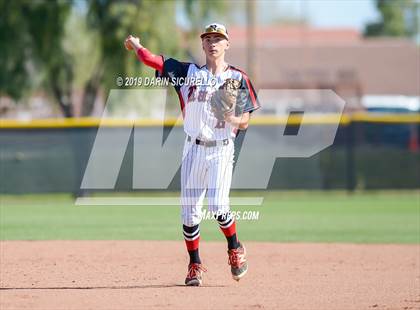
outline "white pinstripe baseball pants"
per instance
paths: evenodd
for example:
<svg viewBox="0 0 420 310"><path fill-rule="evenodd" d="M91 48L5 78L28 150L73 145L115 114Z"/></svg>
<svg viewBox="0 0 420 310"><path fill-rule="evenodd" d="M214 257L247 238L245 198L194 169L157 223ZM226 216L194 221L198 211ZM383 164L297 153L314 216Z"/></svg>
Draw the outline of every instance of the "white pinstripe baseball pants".
<svg viewBox="0 0 420 310"><path fill-rule="evenodd" d="M224 213L230 211L229 199L229 195L232 179L234 151L234 144L232 139L227 145L209 147L196 144L194 139L190 142L186 141L184 146L181 173L181 199L182 213L181 215L183 224L187 226L193 226L199 224L202 218L202 207L204 198L207 196L208 200L208 211Z"/></svg>

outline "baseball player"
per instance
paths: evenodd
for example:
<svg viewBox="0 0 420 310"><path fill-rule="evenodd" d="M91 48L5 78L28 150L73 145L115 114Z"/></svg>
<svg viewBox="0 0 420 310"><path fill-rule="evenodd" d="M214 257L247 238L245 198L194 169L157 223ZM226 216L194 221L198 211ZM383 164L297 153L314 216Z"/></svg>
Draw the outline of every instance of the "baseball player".
<svg viewBox="0 0 420 310"><path fill-rule="evenodd" d="M247 75L242 71L226 63L225 54L230 44L228 33L225 26L217 23L212 23L206 27L201 35L202 47L206 57L206 62L204 66L155 55L140 44L139 38L129 35L125 41L126 48L134 50L139 60L156 70L157 77L172 79L186 78L190 82L192 77L198 82L194 84L173 84L178 95L184 119L184 130L186 135L181 170L181 195L183 234L190 259L185 284L189 286L201 286L204 269L199 254L200 227L203 199L208 196L208 210L213 214L226 238L228 247L228 259L233 279L239 281L246 273L248 268L245 247L237 238L235 219L230 211L229 196L232 176L234 152L234 140L238 131L247 129L251 113L260 107L255 91Z"/></svg>

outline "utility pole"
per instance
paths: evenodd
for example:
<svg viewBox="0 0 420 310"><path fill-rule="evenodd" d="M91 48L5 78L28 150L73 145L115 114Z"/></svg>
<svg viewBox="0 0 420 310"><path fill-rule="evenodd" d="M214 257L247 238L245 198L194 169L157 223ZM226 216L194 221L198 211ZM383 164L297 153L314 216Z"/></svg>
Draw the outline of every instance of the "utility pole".
<svg viewBox="0 0 420 310"><path fill-rule="evenodd" d="M246 0L247 22L247 48L246 46L247 52L247 72L249 76L253 81L254 85L258 85L257 76L257 68L256 45L256 0Z"/></svg>

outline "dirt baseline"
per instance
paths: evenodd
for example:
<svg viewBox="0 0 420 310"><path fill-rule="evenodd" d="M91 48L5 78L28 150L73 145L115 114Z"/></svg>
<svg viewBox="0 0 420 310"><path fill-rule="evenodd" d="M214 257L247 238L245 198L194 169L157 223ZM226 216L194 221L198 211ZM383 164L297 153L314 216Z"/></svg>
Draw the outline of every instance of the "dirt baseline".
<svg viewBox="0 0 420 310"><path fill-rule="evenodd" d="M247 276L238 283L230 278L225 243L202 242L201 250L203 262L209 271L205 274L204 287L184 287L183 283L186 273L187 256L183 242L165 241L2 241L0 245L0 309L156 309L377 309L420 309L420 250L418 245L297 244L266 243L246 242L250 269Z"/></svg>

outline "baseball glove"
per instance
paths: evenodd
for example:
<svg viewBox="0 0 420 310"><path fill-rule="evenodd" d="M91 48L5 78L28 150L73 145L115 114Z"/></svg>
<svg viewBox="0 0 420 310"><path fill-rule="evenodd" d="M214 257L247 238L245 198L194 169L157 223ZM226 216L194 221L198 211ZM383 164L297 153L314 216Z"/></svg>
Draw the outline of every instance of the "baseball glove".
<svg viewBox="0 0 420 310"><path fill-rule="evenodd" d="M210 103L211 110L216 118L219 120L225 120L225 115L230 113L234 113L236 106L237 99L239 91L241 84L241 82L235 79L227 78L224 84L220 86L218 90L215 92L211 98Z"/></svg>

